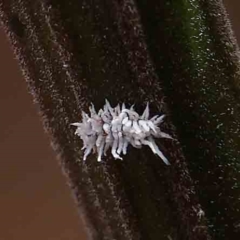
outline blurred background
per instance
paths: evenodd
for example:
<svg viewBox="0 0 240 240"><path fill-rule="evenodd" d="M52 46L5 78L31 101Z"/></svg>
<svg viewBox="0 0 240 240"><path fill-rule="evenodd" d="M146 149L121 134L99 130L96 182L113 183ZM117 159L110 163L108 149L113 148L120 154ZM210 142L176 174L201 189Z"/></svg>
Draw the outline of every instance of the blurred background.
<svg viewBox="0 0 240 240"><path fill-rule="evenodd" d="M42 125L36 111L36 107L32 102L32 96L28 93L25 81L18 66L17 60L14 57L7 39L2 29L0 27L0 139L0 240L32 239L37 240L84 240L85 236L83 227L69 189L66 183L53 151L50 146L48 136L44 133ZM232 0L225 0L224 2L230 17L235 34L240 43L240 1Z"/></svg>

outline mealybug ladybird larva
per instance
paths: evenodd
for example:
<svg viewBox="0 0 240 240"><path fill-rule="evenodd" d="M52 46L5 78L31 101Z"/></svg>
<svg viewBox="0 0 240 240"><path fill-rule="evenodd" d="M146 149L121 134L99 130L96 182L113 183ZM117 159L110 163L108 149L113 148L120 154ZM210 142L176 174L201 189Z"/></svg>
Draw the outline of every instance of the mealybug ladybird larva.
<svg viewBox="0 0 240 240"><path fill-rule="evenodd" d="M148 145L154 154L158 155L167 165L171 164L163 154L155 143L154 138L165 138L172 139L171 135L162 132L159 126L163 121L164 115L159 116L157 115L149 119L149 107L148 103L141 117L134 109L133 106L128 110L123 102L121 108L119 104L114 108L111 107L109 102L106 100L104 107L97 112L96 111L93 104L89 107L90 116L84 112L82 112L82 121L70 124L77 127L75 134L79 136L83 141L84 145L82 149L85 149L83 160L85 160L92 150L98 154L98 161L100 161L103 154L105 156L108 149L111 148L111 153L115 159L122 159L120 156L121 152L124 156L127 152L127 148L129 144L136 148L140 148L144 145Z"/></svg>

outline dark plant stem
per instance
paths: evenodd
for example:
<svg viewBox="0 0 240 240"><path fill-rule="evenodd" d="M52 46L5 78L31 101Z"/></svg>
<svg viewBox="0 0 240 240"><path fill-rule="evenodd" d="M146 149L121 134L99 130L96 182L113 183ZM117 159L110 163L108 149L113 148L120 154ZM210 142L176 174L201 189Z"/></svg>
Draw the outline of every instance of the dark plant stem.
<svg viewBox="0 0 240 240"><path fill-rule="evenodd" d="M2 24L8 35L34 99L37 103L45 128L52 138L52 142L78 205L80 213L86 224L89 239L120 240L142 239L146 240L177 239L201 240L206 239L238 239L240 235L240 193L239 182L240 178L239 99L239 61L238 50L227 20L221 1L199 0L159 1L125 0L87 1L71 0L67 1L53 0L0 0L0 15ZM96 155L91 155L86 162L82 161L81 141L76 137L70 123L81 120L81 109L86 111L92 101L97 109L103 106L106 97L113 105L123 101L129 105L134 103L140 113L149 101L152 114L164 113L168 115L162 129L173 136L176 140L162 140L157 142L171 163L168 167L147 148L139 150L129 148L128 153L123 161L115 160L109 155L100 164L96 160Z"/></svg>

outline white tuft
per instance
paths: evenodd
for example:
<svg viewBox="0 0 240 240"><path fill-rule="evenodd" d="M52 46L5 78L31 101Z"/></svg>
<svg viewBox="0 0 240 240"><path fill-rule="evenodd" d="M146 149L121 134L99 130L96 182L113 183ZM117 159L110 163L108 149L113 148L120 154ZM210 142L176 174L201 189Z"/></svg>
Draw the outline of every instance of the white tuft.
<svg viewBox="0 0 240 240"><path fill-rule="evenodd" d="M154 138L164 138L173 139L170 135L161 131L159 126L163 121L164 115L159 116L155 116L149 119L149 107L148 103L141 117L135 110L133 106L128 110L123 102L121 108L119 104L114 108L111 107L110 103L106 100L104 107L97 112L96 111L93 104L89 107L90 116L84 112L82 112L82 122L72 123L71 125L77 127L75 134L79 136L83 141L83 150L85 148L83 160L85 160L92 150L97 152L98 156L97 160L101 162L102 155L106 155L107 150L111 147L111 153L115 159L122 159L121 154L125 155L127 152L127 148L129 144L136 148L140 148L144 145L148 145L154 154L158 155L167 165L171 164L163 154L155 143Z"/></svg>

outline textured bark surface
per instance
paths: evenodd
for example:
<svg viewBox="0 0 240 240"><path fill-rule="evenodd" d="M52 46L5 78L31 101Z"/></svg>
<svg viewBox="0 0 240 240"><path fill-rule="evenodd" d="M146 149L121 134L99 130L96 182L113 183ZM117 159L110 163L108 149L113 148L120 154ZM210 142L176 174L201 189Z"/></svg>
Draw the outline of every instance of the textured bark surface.
<svg viewBox="0 0 240 240"><path fill-rule="evenodd" d="M67 1L51 0L47 1L13 0L1 0L0 11L2 24L8 35L34 99L38 104L45 128L51 135L53 144L79 207L80 214L84 220L88 229L89 239L211 239L239 239L240 212L239 165L240 152L239 139L239 61L238 50L220 1L193 0L183 1L130 1L85 1L73 0ZM135 103L136 108L140 113L149 101L151 114L164 113L168 115L162 129L175 137L175 141L167 140L157 142L171 163L168 167L147 148L139 150L131 148L123 161L114 160L109 154L101 164L96 161L96 155L91 155L86 162L82 162L81 141L76 137L70 123L80 120L81 110L86 110L92 101L97 109L103 106L106 97L113 105L123 101L129 105Z"/></svg>

